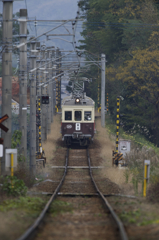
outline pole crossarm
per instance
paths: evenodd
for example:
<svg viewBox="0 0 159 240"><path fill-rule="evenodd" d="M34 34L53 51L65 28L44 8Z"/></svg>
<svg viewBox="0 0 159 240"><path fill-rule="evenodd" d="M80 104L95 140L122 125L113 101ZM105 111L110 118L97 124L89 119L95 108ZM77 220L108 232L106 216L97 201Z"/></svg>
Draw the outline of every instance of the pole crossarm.
<svg viewBox="0 0 159 240"><path fill-rule="evenodd" d="M63 75L65 73L61 73L53 77L44 83L39 84L38 86L42 86L46 84L59 77Z"/></svg>
<svg viewBox="0 0 159 240"><path fill-rule="evenodd" d="M46 35L47 37L52 36L74 36L74 35L70 33L71 34L50 34Z"/></svg>
<svg viewBox="0 0 159 240"><path fill-rule="evenodd" d="M32 42L45 35L48 35L46 34L60 27L68 22L73 21L72 19L69 20L67 20L62 23L59 25L51 29L44 33L43 33L40 35L36 37L35 37L32 39L24 43L22 43L18 45L14 45L14 48L20 48L25 45Z"/></svg>
<svg viewBox="0 0 159 240"><path fill-rule="evenodd" d="M73 42L67 40L59 37L55 37L51 39L49 39L48 35L47 37L47 40L50 40L57 39L62 40L69 43L73 44Z"/></svg>
<svg viewBox="0 0 159 240"><path fill-rule="evenodd" d="M62 58L68 55L69 55L75 51L71 51L73 52L69 52L69 53L65 55L60 57L53 60L48 61L50 62L54 62L61 59ZM46 63L42 65L38 68L31 69L30 72L31 73L35 71L40 69L41 71L40 67L41 68L47 65ZM53 66L52 69L54 68ZM71 61L71 63L72 63L72 62Z"/></svg>
<svg viewBox="0 0 159 240"><path fill-rule="evenodd" d="M42 20L38 19L40 20L36 19L37 22L65 22L68 20ZM29 19L31 20L27 19L27 22L35 22L35 20ZM72 21L77 21L77 19L70 19L69 21L74 22ZM82 21L85 19L79 18L78 17L78 21ZM13 21L19 21L19 19L13 19ZM1 1L2 0L0 0L0 1Z"/></svg>
<svg viewBox="0 0 159 240"><path fill-rule="evenodd" d="M101 63L101 61L91 61L83 60L81 61L79 62L81 63L88 63L86 62L91 63ZM60 62L63 63L72 63L72 61L62 61L64 62ZM79 63L78 61L74 61L74 63Z"/></svg>

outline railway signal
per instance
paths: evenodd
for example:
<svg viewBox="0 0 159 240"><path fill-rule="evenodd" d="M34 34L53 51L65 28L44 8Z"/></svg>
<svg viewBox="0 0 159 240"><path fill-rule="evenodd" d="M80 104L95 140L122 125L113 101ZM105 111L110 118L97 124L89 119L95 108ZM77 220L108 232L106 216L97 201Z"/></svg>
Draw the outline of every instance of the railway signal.
<svg viewBox="0 0 159 240"><path fill-rule="evenodd" d="M49 96L42 96L41 100L42 102L42 104L49 104Z"/></svg>

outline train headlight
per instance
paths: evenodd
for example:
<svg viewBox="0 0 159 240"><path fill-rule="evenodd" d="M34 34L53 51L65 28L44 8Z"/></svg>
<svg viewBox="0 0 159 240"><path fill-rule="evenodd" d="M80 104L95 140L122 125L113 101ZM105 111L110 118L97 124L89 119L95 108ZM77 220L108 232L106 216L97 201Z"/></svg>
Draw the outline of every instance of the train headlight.
<svg viewBox="0 0 159 240"><path fill-rule="evenodd" d="M76 98L75 103L79 103L80 101L80 99L78 98Z"/></svg>

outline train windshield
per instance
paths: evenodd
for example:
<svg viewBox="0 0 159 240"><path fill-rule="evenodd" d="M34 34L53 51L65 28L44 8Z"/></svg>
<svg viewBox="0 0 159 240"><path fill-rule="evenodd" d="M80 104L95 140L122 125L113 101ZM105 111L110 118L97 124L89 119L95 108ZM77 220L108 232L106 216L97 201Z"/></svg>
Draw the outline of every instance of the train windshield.
<svg viewBox="0 0 159 240"><path fill-rule="evenodd" d="M82 119L82 112L80 111L75 111L74 113L75 121L81 121Z"/></svg>
<svg viewBox="0 0 159 240"><path fill-rule="evenodd" d="M65 120L67 121L71 121L72 119L72 111L65 111Z"/></svg>
<svg viewBox="0 0 159 240"><path fill-rule="evenodd" d="M87 121L91 121L92 119L92 112L90 111L85 111L84 114L84 120Z"/></svg>

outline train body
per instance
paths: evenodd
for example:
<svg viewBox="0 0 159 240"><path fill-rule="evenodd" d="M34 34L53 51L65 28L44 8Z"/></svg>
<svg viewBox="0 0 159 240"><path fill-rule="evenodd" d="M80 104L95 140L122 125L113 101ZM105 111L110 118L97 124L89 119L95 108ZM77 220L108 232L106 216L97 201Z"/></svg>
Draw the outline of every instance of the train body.
<svg viewBox="0 0 159 240"><path fill-rule="evenodd" d="M62 104L62 119L61 126L62 140L66 142L65 143L66 145L70 145L74 142L78 142L80 146L85 146L89 144L93 139L95 131L95 110L94 101L90 98L85 95L84 96L84 97L80 99L81 98L75 98L75 99L70 96L63 99Z"/></svg>

